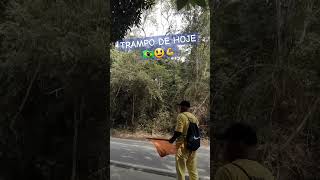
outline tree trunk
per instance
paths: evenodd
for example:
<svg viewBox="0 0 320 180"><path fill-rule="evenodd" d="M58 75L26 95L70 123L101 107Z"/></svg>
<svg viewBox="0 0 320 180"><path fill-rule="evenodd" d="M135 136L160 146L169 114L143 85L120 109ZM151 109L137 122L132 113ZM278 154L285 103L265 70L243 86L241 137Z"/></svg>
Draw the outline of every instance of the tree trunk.
<svg viewBox="0 0 320 180"><path fill-rule="evenodd" d="M133 128L134 124L134 120L135 116L134 118L135 106L135 95L133 95L132 106L132 112L131 125Z"/></svg>
<svg viewBox="0 0 320 180"><path fill-rule="evenodd" d="M79 122L77 114L78 112L78 107L77 100L75 100L74 103L74 129L73 146L73 150L72 167L72 171L71 180L76 180L77 178L77 155L78 149L77 151L78 139L78 126Z"/></svg>
<svg viewBox="0 0 320 180"><path fill-rule="evenodd" d="M41 61L39 60L37 67L35 71L29 84L25 95L23 99L21 104L20 105L18 110L11 122L10 125L10 129L14 134L17 141L18 139L18 135L14 127L17 117L19 116L23 109L26 103L29 96L34 83L39 73L41 66Z"/></svg>
<svg viewBox="0 0 320 180"><path fill-rule="evenodd" d="M90 168L88 162L88 146L90 146L88 139L89 132L90 133L91 133L90 129L88 127L88 122L87 124L88 119L84 117L84 107L85 101L84 96L82 96L80 101L79 110L79 120L80 124L79 131L79 139L80 139L78 147L79 148L78 159L79 157L78 172L78 179L81 180L87 180L89 175Z"/></svg>
<svg viewBox="0 0 320 180"><path fill-rule="evenodd" d="M276 28L277 32L277 51L276 55L277 59L277 63L279 63L279 65L282 65L281 52L281 0L276 0L276 14L277 30Z"/></svg>

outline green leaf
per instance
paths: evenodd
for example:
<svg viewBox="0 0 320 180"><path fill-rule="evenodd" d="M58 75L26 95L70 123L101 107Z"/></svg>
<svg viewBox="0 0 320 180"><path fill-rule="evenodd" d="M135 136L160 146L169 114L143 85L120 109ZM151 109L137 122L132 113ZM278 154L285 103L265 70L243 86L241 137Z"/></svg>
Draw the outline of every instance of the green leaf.
<svg viewBox="0 0 320 180"><path fill-rule="evenodd" d="M178 12L180 10L187 5L188 1L189 0L179 0L175 1L177 2L177 6Z"/></svg>

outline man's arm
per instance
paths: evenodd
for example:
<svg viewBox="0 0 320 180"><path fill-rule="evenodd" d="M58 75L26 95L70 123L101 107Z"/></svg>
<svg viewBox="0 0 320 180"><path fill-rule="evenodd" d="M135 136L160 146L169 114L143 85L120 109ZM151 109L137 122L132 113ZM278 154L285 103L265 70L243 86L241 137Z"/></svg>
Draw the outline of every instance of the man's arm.
<svg viewBox="0 0 320 180"><path fill-rule="evenodd" d="M170 140L168 141L171 143L173 143L180 135L181 137L181 135L183 131L183 123L181 114L179 114L177 118L177 122L176 127L174 133L174 134Z"/></svg>
<svg viewBox="0 0 320 180"><path fill-rule="evenodd" d="M173 143L182 133L177 131L174 131L174 135L172 137L169 141L169 143Z"/></svg>

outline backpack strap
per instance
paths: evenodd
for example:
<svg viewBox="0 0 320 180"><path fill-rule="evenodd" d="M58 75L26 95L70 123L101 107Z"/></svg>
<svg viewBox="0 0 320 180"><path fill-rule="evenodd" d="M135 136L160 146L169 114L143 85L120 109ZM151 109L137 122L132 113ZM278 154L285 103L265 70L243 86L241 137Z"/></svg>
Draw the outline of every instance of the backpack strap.
<svg viewBox="0 0 320 180"><path fill-rule="evenodd" d="M244 171L246 170L239 165L233 162L230 164L232 164L242 170L246 175L249 179L250 180L251 180L251 178L247 172L248 171Z"/></svg>
<svg viewBox="0 0 320 180"><path fill-rule="evenodd" d="M183 114L187 117L188 121L192 123L194 122L191 122L189 116L187 115L183 112L184 113L180 113ZM197 124L196 122L197 126L199 125Z"/></svg>
<svg viewBox="0 0 320 180"><path fill-rule="evenodd" d="M187 118L190 124L190 122L191 122L188 115L187 115L183 112L184 113L180 113L182 114L187 117ZM186 135L182 134L182 135L185 139L187 135L185 134Z"/></svg>
<svg viewBox="0 0 320 180"><path fill-rule="evenodd" d="M180 113L186 116L189 122L191 122L189 119L189 115L188 117L185 113Z"/></svg>
<svg viewBox="0 0 320 180"><path fill-rule="evenodd" d="M186 116L189 122L190 124L191 122L189 118L189 116L184 113L181 113Z"/></svg>

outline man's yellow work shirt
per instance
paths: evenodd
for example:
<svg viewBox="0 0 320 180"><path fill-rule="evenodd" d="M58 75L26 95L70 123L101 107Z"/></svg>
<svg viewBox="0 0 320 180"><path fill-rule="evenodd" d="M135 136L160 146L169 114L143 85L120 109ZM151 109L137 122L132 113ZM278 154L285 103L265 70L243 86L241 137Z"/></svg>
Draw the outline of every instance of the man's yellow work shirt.
<svg viewBox="0 0 320 180"><path fill-rule="evenodd" d="M189 122L190 121L199 125L199 121L198 120L192 113L188 112L183 112L178 115L177 120L175 131L183 133L182 134L176 141L177 144L183 143L187 134L187 131L189 126ZM189 118L189 120L187 119Z"/></svg>
<svg viewBox="0 0 320 180"><path fill-rule="evenodd" d="M274 178L269 170L257 162L252 160L244 159L239 159L233 162L234 163L241 167L247 172L251 179L252 180L274 180ZM236 166L231 163L230 163L226 165L218 169L218 170L215 176L214 180L249 180L248 176L238 167Z"/></svg>

